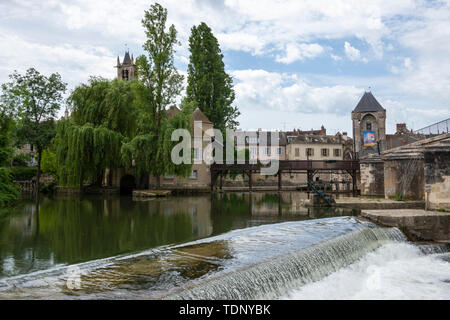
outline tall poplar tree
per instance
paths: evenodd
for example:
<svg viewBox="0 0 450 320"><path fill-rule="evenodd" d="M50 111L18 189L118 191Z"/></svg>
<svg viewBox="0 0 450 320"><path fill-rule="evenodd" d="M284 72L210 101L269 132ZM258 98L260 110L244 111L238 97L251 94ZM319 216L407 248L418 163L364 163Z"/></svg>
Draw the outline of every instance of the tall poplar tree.
<svg viewBox="0 0 450 320"><path fill-rule="evenodd" d="M236 120L240 113L236 107L232 106L235 96L233 88L232 79L226 72L220 47L210 28L205 23L201 23L198 27L194 26L191 30L191 35L189 41L189 45L191 54L188 69L188 77L187 96L191 101L195 101L200 109L211 121L215 127L223 131L226 127L230 128L234 128L239 124Z"/></svg>
<svg viewBox="0 0 450 320"><path fill-rule="evenodd" d="M181 93L183 76L178 73L174 65L174 58L175 46L179 44L176 37L178 33L173 25L166 29L167 17L167 10L157 3L146 10L142 22L147 39L143 46L146 54L137 58L137 68L138 80L136 87L139 131L137 136L128 144L123 147L123 154L126 160L133 159L138 172L142 174L150 173L159 178L166 170L161 150L164 139L162 139L165 134L162 130L166 127L163 122L167 120L165 113L165 108L174 103L177 96Z"/></svg>

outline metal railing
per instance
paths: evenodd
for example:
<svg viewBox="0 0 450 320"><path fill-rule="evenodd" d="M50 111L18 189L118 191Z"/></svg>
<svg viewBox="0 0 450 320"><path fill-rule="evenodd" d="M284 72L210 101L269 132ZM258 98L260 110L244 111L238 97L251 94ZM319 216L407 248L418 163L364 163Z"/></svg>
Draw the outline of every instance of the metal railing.
<svg viewBox="0 0 450 320"><path fill-rule="evenodd" d="M450 118L441 121L423 128L422 128L415 131L413 132L417 134L422 134L426 136L433 136L448 133L450 132Z"/></svg>

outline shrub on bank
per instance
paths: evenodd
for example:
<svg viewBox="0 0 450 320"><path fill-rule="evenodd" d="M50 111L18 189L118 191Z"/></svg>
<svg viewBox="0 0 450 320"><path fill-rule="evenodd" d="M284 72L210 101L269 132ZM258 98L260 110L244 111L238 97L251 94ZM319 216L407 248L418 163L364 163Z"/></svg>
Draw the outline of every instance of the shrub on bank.
<svg viewBox="0 0 450 320"><path fill-rule="evenodd" d="M31 180L32 178L36 176L37 171L37 167L14 167L16 168L11 168L11 172L14 180L21 181Z"/></svg>
<svg viewBox="0 0 450 320"><path fill-rule="evenodd" d="M17 189L12 182L12 177L11 170L7 168L1 167L0 168L0 207L3 207L8 206L14 203L17 199L18 195L18 191Z"/></svg>

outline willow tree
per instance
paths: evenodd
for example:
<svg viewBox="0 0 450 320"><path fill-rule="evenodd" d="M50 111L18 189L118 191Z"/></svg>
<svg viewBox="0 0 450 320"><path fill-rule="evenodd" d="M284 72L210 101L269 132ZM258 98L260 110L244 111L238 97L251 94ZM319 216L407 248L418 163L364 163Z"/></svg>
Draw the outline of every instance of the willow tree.
<svg viewBox="0 0 450 320"><path fill-rule="evenodd" d="M90 183L97 186L101 186L103 176L107 168L115 169L121 166L121 146L135 135L136 129L134 106L134 94L129 82L92 77L87 84L83 84L74 89L68 100L69 105L72 111L69 119L63 119L59 121L55 141L56 149L56 157L58 176L63 184L82 187L84 183Z"/></svg>
<svg viewBox="0 0 450 320"><path fill-rule="evenodd" d="M177 32L173 24L166 29L167 15L167 10L157 3L147 10L142 21L147 39L143 46L145 54L137 58L138 81L135 85L136 99L136 104L138 115L138 133L130 143L124 147L123 152L125 159L133 159L137 170L142 174L152 174L158 178L158 185L160 175L165 174L165 166L161 163L163 159L161 149L166 123L165 109L174 103L176 98L181 93L183 76L178 73L174 65L174 58L175 46L179 44L176 37Z"/></svg>

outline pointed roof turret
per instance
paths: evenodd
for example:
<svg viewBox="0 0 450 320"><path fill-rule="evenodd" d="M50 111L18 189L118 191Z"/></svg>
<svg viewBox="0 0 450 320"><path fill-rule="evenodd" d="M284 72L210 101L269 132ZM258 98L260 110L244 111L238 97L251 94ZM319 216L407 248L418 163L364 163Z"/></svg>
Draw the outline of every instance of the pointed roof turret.
<svg viewBox="0 0 450 320"><path fill-rule="evenodd" d="M381 111L385 110L375 98L370 91L369 92L365 92L353 112L370 112Z"/></svg>
<svg viewBox="0 0 450 320"><path fill-rule="evenodd" d="M131 64L131 60L128 50L125 54L124 61L123 59L123 64L127 65Z"/></svg>

